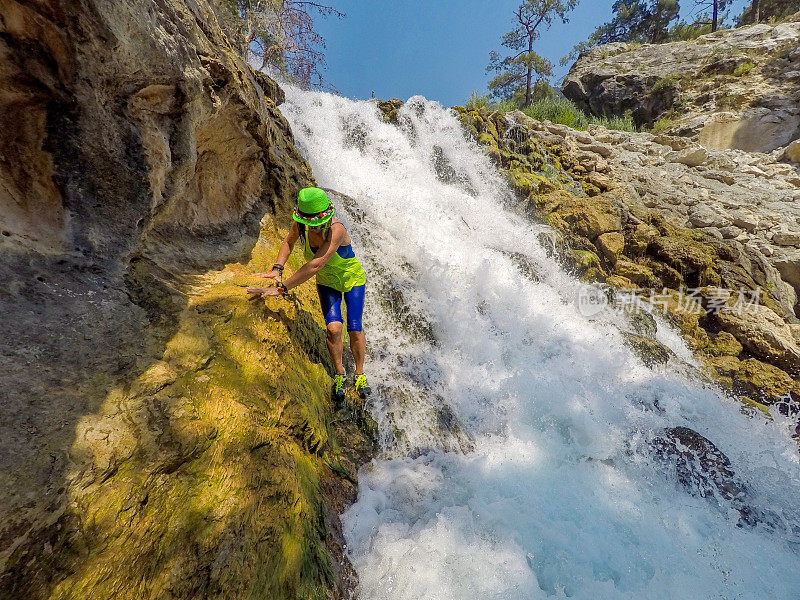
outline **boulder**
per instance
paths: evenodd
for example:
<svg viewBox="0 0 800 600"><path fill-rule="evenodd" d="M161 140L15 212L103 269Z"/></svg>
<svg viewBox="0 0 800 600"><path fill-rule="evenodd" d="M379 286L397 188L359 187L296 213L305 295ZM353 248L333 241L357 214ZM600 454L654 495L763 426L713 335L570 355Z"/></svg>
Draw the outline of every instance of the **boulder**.
<svg viewBox="0 0 800 600"><path fill-rule="evenodd" d="M708 151L702 147L696 147L698 148L688 149L682 152L678 153L672 158L673 162L679 163L691 167L696 167L706 162L709 157Z"/></svg>
<svg viewBox="0 0 800 600"><path fill-rule="evenodd" d="M786 148L784 152L784 157L788 160L796 163L800 163L800 140L796 140L789 144Z"/></svg>
<svg viewBox="0 0 800 600"><path fill-rule="evenodd" d="M615 264L614 271L615 274L626 278L636 284L642 286L650 285L654 280L654 275L651 269L644 265L637 264L626 259L618 259Z"/></svg>
<svg viewBox="0 0 800 600"><path fill-rule="evenodd" d="M599 235L595 243L605 257L612 265L616 264L618 258L623 252L625 245L625 240L622 233L615 231Z"/></svg>
<svg viewBox="0 0 800 600"><path fill-rule="evenodd" d="M772 236L772 241L779 246L791 246L800 247L800 231L788 231L785 230L776 232Z"/></svg>
<svg viewBox="0 0 800 600"><path fill-rule="evenodd" d="M623 333L626 345L649 367L653 367L659 364L664 364L668 362L670 358L675 356L674 352L664 345L652 338L625 333Z"/></svg>
<svg viewBox="0 0 800 600"><path fill-rule="evenodd" d="M725 216L714 210L704 205L697 205L689 214L689 221L693 226L702 228L707 227L713 227L718 228L723 227L727 224L728 220ZM725 237L720 233L720 237Z"/></svg>
<svg viewBox="0 0 800 600"><path fill-rule="evenodd" d="M739 514L739 524L753 526L761 521L768 520L768 516L748 504L750 493L743 481L737 476L729 458L707 438L692 429L680 426L666 429L652 440L650 444L654 456L673 473L677 480L690 494L704 498L715 504L721 501L727 503L721 507L725 513L729 506Z"/></svg>
<svg viewBox="0 0 800 600"><path fill-rule="evenodd" d="M733 388L736 393L744 395L766 405L777 405L782 411L787 412L791 409L795 412L800 408L800 384L784 371L772 365L756 359L752 358L743 360L739 363L738 367L732 374Z"/></svg>
<svg viewBox="0 0 800 600"><path fill-rule="evenodd" d="M800 348L789 326L781 317L768 307L759 304L754 306L737 307L732 299L725 308L718 313L717 318L722 328L731 334L746 348L763 359L784 367L795 373L800 371Z"/></svg>

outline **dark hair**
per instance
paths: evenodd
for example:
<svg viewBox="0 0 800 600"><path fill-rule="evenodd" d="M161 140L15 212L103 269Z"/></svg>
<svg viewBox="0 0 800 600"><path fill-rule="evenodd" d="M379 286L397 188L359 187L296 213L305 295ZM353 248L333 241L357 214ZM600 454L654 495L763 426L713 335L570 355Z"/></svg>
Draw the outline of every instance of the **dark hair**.
<svg viewBox="0 0 800 600"><path fill-rule="evenodd" d="M304 223L296 222L298 227L299 239L305 245L306 230L306 226ZM332 224L332 218L331 220L331 226L325 230L325 239L327 239L327 235L330 230L331 232Z"/></svg>

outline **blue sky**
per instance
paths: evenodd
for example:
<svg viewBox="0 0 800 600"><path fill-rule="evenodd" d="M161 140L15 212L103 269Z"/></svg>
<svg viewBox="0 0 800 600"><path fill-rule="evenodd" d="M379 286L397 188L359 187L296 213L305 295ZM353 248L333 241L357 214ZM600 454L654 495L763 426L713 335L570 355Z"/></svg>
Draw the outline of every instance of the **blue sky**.
<svg viewBox="0 0 800 600"><path fill-rule="evenodd" d="M501 51L500 37L513 26L514 12L521 0L328 0L329 4L346 13L345 19L317 19L317 28L327 40L327 65L326 78L342 95L359 99L369 98L372 92L379 98L397 97L404 100L415 94L421 94L449 106L463 103L474 89L483 94L491 76L484 73L491 49ZM554 81L566 74L568 67L561 68L557 63L578 42L587 38L597 26L610 19L613 0L582 0L566 25L556 23L539 39L537 51L552 60L556 66ZM747 0L735 0L732 15L738 14ZM683 0L682 5L689 8L693 0Z"/></svg>

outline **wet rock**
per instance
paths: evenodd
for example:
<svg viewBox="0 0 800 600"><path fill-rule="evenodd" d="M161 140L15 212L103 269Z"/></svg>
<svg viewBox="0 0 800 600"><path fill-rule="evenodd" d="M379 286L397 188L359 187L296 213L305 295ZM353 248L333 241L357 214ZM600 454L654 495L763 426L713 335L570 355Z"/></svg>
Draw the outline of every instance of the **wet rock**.
<svg viewBox="0 0 800 600"><path fill-rule="evenodd" d="M517 116L504 118L513 132L513 140L498 140L498 151L519 195L528 195L519 205L524 215L557 229L566 248L553 254L584 281L596 281L627 290L635 288L644 299L651 297L708 367L708 373L731 391L740 365L736 357L755 356L785 373L792 356L754 350L760 343L759 328L774 326L763 322L734 335L732 326L716 319L711 299L697 293L708 286L725 289L736 299L759 295L760 303L775 313L785 325L797 323L800 312L797 301L800 284L800 254L794 256L798 247L778 245L777 241L791 242L796 223L800 223L800 210L789 190L796 172L790 165L777 162L777 156L701 148L692 139L666 135L614 132L593 125L586 134ZM579 181L586 197L577 197L557 173L548 173L546 188L537 182L536 153L520 155L517 150L546 145L554 169ZM606 158L589 149L599 143L612 149ZM707 360L729 357L732 365L713 365ZM684 156L686 165L670 162ZM594 177L602 166L602 181ZM621 47L620 57L629 50Z"/></svg>
<svg viewBox="0 0 800 600"><path fill-rule="evenodd" d="M709 440L692 429L685 427L674 427L666 430L660 435L654 438L651 444L654 456L673 472L677 480L689 493L709 500L724 507L727 503L740 513L740 524L755 525L758 521L757 512L747 505L748 491L745 485L737 476L728 457L723 453Z"/></svg>
<svg viewBox="0 0 800 600"><path fill-rule="evenodd" d="M652 338L623 333L626 345L643 361L645 365L652 367L659 364L666 364L671 358L675 356L674 352L667 347Z"/></svg>
<svg viewBox="0 0 800 600"><path fill-rule="evenodd" d="M743 348L742 344L730 333L723 331L712 337L709 345L703 348L702 352L711 356L737 356L742 352Z"/></svg>
<svg viewBox="0 0 800 600"><path fill-rule="evenodd" d="M393 98L386 101L377 100L377 105L382 114L385 121L394 124L398 124L398 111L403 106L404 102L396 98Z"/></svg>
<svg viewBox="0 0 800 600"><path fill-rule="evenodd" d="M624 236L619 232L609 232L598 236L596 243L597 246L605 257L612 265L616 264L618 258L623 252L625 244Z"/></svg>
<svg viewBox="0 0 800 600"><path fill-rule="evenodd" d="M772 365L751 358L741 361L731 373L734 391L738 393L749 397L765 405L777 405L786 414L797 415L800 408L800 385L786 372Z"/></svg>
<svg viewBox="0 0 800 600"><path fill-rule="evenodd" d="M628 260L617 260L614 268L614 272L619 275L626 278L640 286L646 286L651 285L654 281L654 274L652 270L646 266L634 263Z"/></svg>

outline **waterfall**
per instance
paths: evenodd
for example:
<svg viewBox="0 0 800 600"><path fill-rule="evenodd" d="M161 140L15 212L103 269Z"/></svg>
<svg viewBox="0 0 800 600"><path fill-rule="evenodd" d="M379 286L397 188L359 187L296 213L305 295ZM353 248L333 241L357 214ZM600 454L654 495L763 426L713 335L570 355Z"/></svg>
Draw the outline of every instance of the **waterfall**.
<svg viewBox="0 0 800 600"><path fill-rule="evenodd" d="M380 427L381 454L360 472L358 500L342 517L349 556L360 577L360 599L523 599L557 597L589 599L798 599L800 593L800 465L789 422L778 415L770 421L741 414L740 405L697 377L671 367L648 368L625 346L615 311L586 316L575 303L583 286L548 257L549 230L513 212L514 198L486 156L463 134L455 113L421 97L412 97L399 112L399 125L385 123L375 104L287 87L287 102L281 107L320 186L344 193L332 197L368 275L364 324L369 353L366 370L374 390L368 407ZM729 460L735 482L726 489L703 480L699 456L680 464L658 451L665 429L687 427L711 441ZM692 358L676 334L659 321L659 339L688 361Z"/></svg>

